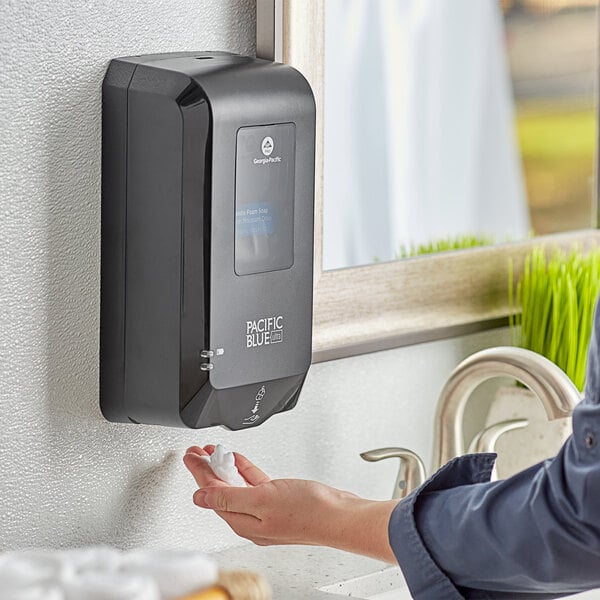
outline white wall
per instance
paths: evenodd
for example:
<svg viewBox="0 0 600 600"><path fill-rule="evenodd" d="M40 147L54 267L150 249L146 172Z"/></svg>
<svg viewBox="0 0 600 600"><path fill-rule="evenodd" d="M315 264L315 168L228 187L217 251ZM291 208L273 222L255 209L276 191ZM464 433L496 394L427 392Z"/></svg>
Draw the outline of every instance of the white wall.
<svg viewBox="0 0 600 600"><path fill-rule="evenodd" d="M215 49L252 53L254 45L254 3L250 0L158 0L148 1L4 0L0 34L0 549L104 543L127 547L139 545L217 550L240 542L215 517L191 505L194 484L181 463L182 450L194 443L222 442L249 455L274 476L286 475L315 478L374 497L387 497L395 475L396 464L365 464L356 456L359 451L390 444L409 446L429 459L432 415L436 397L445 377L461 358L481 347L506 342L506 330L314 365L297 408L250 431L231 433L218 429L200 432L106 423L98 411L99 239L100 211L100 85L107 62L111 56L176 50Z"/></svg>

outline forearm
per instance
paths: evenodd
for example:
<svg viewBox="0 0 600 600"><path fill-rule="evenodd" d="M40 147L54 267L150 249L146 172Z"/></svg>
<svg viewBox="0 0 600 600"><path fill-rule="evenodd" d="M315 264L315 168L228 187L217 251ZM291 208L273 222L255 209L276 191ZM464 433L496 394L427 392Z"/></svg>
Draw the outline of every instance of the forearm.
<svg viewBox="0 0 600 600"><path fill-rule="evenodd" d="M326 509L322 513L322 522L316 532L314 543L318 545L323 545L358 554L395 564L396 560L389 543L388 528L390 516L398 501L378 501L368 500L352 495L341 492L339 497L328 499Z"/></svg>

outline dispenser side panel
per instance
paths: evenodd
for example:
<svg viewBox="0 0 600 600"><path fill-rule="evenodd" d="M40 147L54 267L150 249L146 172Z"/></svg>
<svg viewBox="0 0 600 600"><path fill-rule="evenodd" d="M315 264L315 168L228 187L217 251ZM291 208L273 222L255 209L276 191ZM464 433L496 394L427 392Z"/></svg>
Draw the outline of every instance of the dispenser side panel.
<svg viewBox="0 0 600 600"><path fill-rule="evenodd" d="M135 64L112 61L105 77L102 90L102 191L101 214L101 291L100 314L100 363L99 367L100 381L100 409L107 420L119 422L129 422L124 397L125 357L125 260L126 202L127 106L127 90L135 69Z"/></svg>
<svg viewBox="0 0 600 600"><path fill-rule="evenodd" d="M211 159L210 112L208 103L197 86L193 86L180 102L183 119L183 167L182 188L183 234L182 255L181 324L181 367L179 403L182 408L195 396L208 379L208 372L201 370L201 364L207 361L202 356L202 351L208 349L209 289L210 255L210 187Z"/></svg>

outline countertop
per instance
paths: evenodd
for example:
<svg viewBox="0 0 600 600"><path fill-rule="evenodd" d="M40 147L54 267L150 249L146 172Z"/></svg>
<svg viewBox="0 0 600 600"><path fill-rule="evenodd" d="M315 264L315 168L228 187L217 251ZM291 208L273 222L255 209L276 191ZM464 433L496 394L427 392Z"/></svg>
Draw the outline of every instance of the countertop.
<svg viewBox="0 0 600 600"><path fill-rule="evenodd" d="M251 544L247 544L213 555L222 569L250 569L260 573L269 581L273 590L273 600L341 600L344 596L319 591L320 587L376 572L391 567L387 563L329 548L306 546L279 546L261 547Z"/></svg>
<svg viewBox="0 0 600 600"><path fill-rule="evenodd" d="M328 548L304 546L283 546L261 547L248 544L213 555L222 569L249 569L261 573L271 584L273 591L273 600L341 600L347 596L319 591L321 587L359 577L390 568L390 564ZM600 588L571 596L575 600L600 600Z"/></svg>

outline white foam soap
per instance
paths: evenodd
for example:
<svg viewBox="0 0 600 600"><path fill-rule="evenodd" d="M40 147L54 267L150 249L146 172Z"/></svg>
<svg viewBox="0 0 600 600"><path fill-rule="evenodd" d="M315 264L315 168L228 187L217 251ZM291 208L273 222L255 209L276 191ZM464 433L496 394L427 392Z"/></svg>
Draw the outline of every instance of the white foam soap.
<svg viewBox="0 0 600 600"><path fill-rule="evenodd" d="M216 476L223 481L232 486L241 487L246 487L246 483L235 465L235 458L233 452L227 452L221 444L215 446L212 456L201 456L207 462Z"/></svg>

